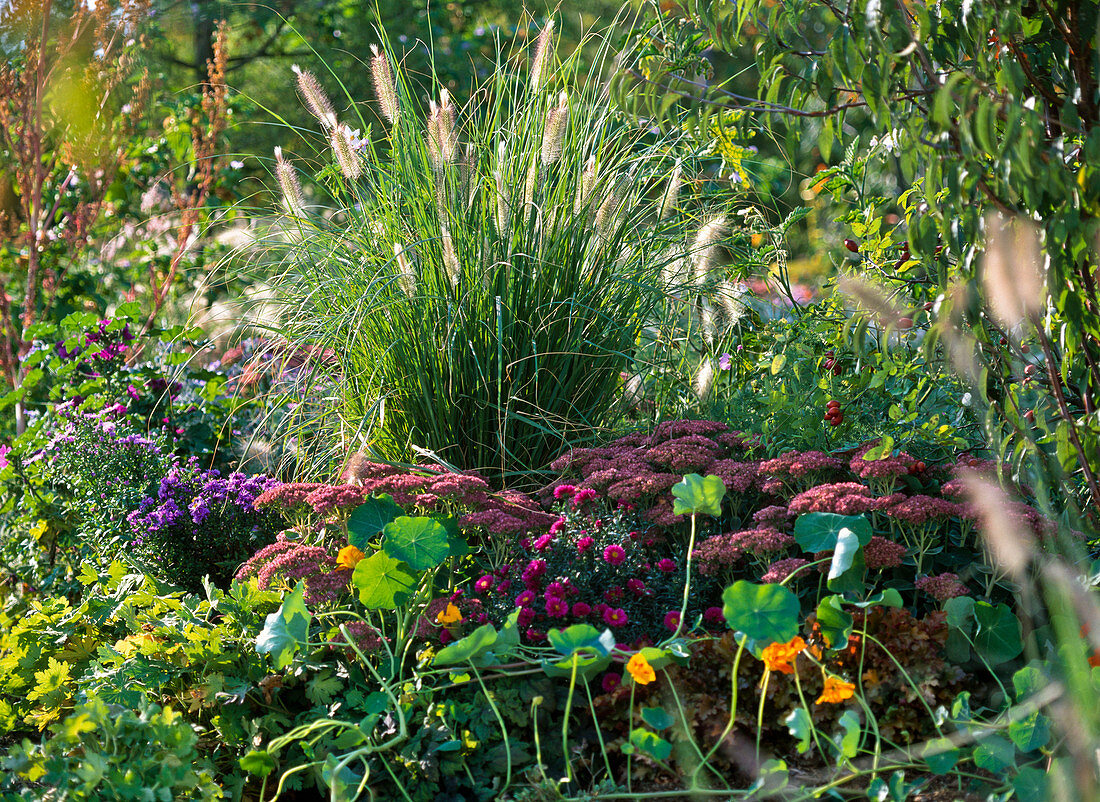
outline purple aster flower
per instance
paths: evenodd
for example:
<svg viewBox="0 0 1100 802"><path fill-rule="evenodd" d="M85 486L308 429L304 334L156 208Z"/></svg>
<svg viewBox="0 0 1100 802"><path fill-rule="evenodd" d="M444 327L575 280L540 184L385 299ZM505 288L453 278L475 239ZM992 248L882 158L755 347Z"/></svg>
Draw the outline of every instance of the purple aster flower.
<svg viewBox="0 0 1100 802"><path fill-rule="evenodd" d="M626 553L621 545L613 544L606 547L603 552L603 559L609 564L615 566L622 564L626 558Z"/></svg>
<svg viewBox="0 0 1100 802"><path fill-rule="evenodd" d="M604 611L603 617L604 623L610 626L624 626L629 623L629 619L625 611L621 608L610 608Z"/></svg>
<svg viewBox="0 0 1100 802"><path fill-rule="evenodd" d="M568 603L559 597L552 597L547 600L545 606L545 610L548 615L555 618L563 618L568 615L570 608Z"/></svg>

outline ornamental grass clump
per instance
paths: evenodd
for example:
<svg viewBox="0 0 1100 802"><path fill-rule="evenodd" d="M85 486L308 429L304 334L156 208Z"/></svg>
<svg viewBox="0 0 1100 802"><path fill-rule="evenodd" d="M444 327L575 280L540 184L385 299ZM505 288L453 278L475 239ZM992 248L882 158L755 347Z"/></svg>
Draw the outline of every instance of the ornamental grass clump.
<svg viewBox="0 0 1100 802"><path fill-rule="evenodd" d="M361 140L318 96L312 82L303 92L334 146L332 165L322 173L332 213L316 214L308 207L288 161L279 153L277 167L292 225L279 282L288 340L332 349L337 356L331 411L325 418L337 447L363 450L383 459L409 462L428 451L446 463L494 477L544 466L566 446L587 438L606 421L641 328L660 306L660 255L685 236L659 214L662 189L673 167L672 159L609 109L600 85L580 73L580 60L555 60L551 34L540 38L530 80L520 74L526 54L502 61L469 101L453 96L440 86L424 110L392 53L383 45L370 60L382 128Z"/></svg>

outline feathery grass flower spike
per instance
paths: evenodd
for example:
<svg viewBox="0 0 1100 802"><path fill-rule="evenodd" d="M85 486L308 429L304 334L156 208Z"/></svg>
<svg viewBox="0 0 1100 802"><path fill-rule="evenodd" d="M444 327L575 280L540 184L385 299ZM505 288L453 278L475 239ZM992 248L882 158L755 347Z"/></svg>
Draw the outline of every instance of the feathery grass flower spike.
<svg viewBox="0 0 1100 802"><path fill-rule="evenodd" d="M387 56L379 51L377 45L371 44L372 56L370 66L374 88L383 116L394 126L400 116L400 109L397 97L395 79Z"/></svg>
<svg viewBox="0 0 1100 802"><path fill-rule="evenodd" d="M328 129L336 126L337 122L335 111L320 84L311 72L303 70L297 65L293 65L292 70L297 76L298 87L309 109L317 118L324 128Z"/></svg>
<svg viewBox="0 0 1100 802"><path fill-rule="evenodd" d="M535 50L532 61L530 76L530 87L533 92L538 92L543 85L549 60L552 53L551 46L555 22L551 18L540 33L535 46Z"/></svg>
<svg viewBox="0 0 1100 802"><path fill-rule="evenodd" d="M296 174L291 166L284 158L281 147L277 146L274 151L276 162L276 177L283 193L285 203L290 213L297 216L304 216L304 198L301 187Z"/></svg>
<svg viewBox="0 0 1100 802"><path fill-rule="evenodd" d="M361 550L352 545L348 545L340 550L338 554L337 563L341 568L353 569L365 556Z"/></svg>
<svg viewBox="0 0 1100 802"><path fill-rule="evenodd" d="M799 653L806 649L806 643L802 637L798 636L786 643L774 643L764 648L761 654L761 658L768 670L786 674L794 674L793 662Z"/></svg>
<svg viewBox="0 0 1100 802"><path fill-rule="evenodd" d="M638 684L647 684L656 680L656 675L654 670L644 655L640 653L636 653L631 657L626 666L627 671Z"/></svg>
<svg viewBox="0 0 1100 802"><path fill-rule="evenodd" d="M548 111L543 136L540 158L543 166L549 166L557 162L561 156L563 148L563 144L569 117L568 95L563 91L559 95L558 105Z"/></svg>
<svg viewBox="0 0 1100 802"><path fill-rule="evenodd" d="M825 675L823 694L814 702L818 704L839 703L854 697L855 685L830 674Z"/></svg>

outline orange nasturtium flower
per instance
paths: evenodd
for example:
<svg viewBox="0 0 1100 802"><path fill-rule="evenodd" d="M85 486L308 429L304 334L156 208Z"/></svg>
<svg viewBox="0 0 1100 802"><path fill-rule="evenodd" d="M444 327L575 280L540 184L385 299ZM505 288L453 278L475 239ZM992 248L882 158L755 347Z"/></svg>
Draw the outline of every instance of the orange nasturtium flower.
<svg viewBox="0 0 1100 802"><path fill-rule="evenodd" d="M445 625L460 622L462 619L461 611L452 603L448 603L446 607L439 612L436 619L438 623Z"/></svg>
<svg viewBox="0 0 1100 802"><path fill-rule="evenodd" d="M348 545L340 550L338 554L337 563L339 567L350 569L354 569L357 564L366 557L360 549L352 545Z"/></svg>
<svg viewBox="0 0 1100 802"><path fill-rule="evenodd" d="M792 674L794 670L792 663L799 653L806 649L807 645L802 637L797 636L787 643L773 643L763 649L761 657L767 669L786 674Z"/></svg>
<svg viewBox="0 0 1100 802"><path fill-rule="evenodd" d="M832 675L825 675L824 689L822 695L816 700L815 704L832 703L837 703L842 702L854 696L855 685Z"/></svg>
<svg viewBox="0 0 1100 802"><path fill-rule="evenodd" d="M655 680L656 676L654 670L644 655L640 653L636 653L631 657L626 666L626 670L637 683L642 684L647 684Z"/></svg>

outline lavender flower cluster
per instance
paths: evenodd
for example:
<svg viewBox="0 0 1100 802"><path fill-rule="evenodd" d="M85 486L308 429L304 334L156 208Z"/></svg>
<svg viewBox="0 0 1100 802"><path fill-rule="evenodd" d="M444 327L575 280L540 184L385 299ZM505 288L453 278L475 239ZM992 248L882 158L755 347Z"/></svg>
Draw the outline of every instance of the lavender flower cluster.
<svg viewBox="0 0 1100 802"><path fill-rule="evenodd" d="M216 584L226 585L239 565L259 548L272 541L279 524L276 516L255 508L256 499L280 483L271 478L233 473L224 477L217 470L200 470L197 460L193 458L172 466L160 480L156 488L126 518L131 534L129 549L157 568L164 578L189 589L198 589L207 573Z"/></svg>

